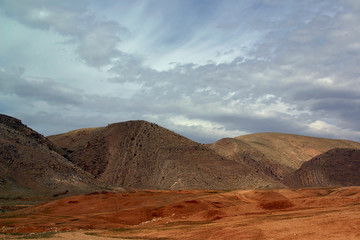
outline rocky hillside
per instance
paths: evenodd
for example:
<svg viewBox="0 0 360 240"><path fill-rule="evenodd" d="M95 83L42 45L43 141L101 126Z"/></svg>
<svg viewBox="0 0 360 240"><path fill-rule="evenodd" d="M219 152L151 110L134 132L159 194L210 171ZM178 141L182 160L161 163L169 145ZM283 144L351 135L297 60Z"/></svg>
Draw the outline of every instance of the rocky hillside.
<svg viewBox="0 0 360 240"><path fill-rule="evenodd" d="M63 134L51 136L48 138L66 152L66 156L75 164L90 173L102 182L135 188L166 189L234 189L253 188L271 186L281 187L283 185L266 175L241 162L222 156L204 145L192 141L182 136L155 124L144 121L130 121L108 125L107 127L77 130Z"/></svg>
<svg viewBox="0 0 360 240"><path fill-rule="evenodd" d="M234 138L228 138L222 139L213 144L210 144L209 147L224 157L246 164L257 171L269 176L278 181L282 181L284 177L292 173L299 168L304 162L308 161L314 157L331 149L338 148L347 148L360 149L360 143L346 140L331 139L311 137L291 134L271 133L259 133L257 134L253 134L241 136Z"/></svg>
<svg viewBox="0 0 360 240"><path fill-rule="evenodd" d="M360 186L360 149L337 148L326 152L313 158L309 161L305 162L295 173L286 177L284 181L288 186L295 187L327 187L350 186Z"/></svg>
<svg viewBox="0 0 360 240"><path fill-rule="evenodd" d="M51 195L81 193L98 189L101 184L97 181L88 173L76 166L58 153L64 153L45 137L22 124L20 120L4 115L0 115L0 198L2 199L26 196Z"/></svg>
<svg viewBox="0 0 360 240"><path fill-rule="evenodd" d="M158 125L144 121L133 121L111 124L105 127L74 130L68 133L45 137L22 124L20 120L0 114L0 199L10 197L46 194L56 195L64 193L68 194L99 190L104 186L109 184L130 188L153 189L241 189L296 186L302 187L313 186L343 186L359 184L357 176L359 168L357 159L360 143L350 141L308 137L296 135L272 133L253 134L239 137L222 139L213 144L203 145L190 140ZM352 148L345 150L338 149L323 154L333 148Z"/></svg>

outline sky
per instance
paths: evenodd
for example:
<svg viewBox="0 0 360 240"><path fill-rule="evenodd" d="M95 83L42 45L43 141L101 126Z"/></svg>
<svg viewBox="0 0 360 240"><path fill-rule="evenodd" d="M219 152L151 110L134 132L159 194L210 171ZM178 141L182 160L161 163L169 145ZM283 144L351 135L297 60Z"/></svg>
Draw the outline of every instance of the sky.
<svg viewBox="0 0 360 240"><path fill-rule="evenodd" d="M44 135L57 134L80 128L104 126L111 123L133 120L145 120L153 122L201 143L211 143L223 138L261 132L279 132L321 137L338 138L360 141L360 0L240 0L61 0L0 0L0 112L21 119L23 123Z"/></svg>

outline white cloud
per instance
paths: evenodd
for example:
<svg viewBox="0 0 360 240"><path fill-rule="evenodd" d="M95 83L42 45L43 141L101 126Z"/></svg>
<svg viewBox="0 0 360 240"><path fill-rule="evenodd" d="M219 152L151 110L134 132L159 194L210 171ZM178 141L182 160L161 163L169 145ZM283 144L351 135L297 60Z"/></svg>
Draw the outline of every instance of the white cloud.
<svg viewBox="0 0 360 240"><path fill-rule="evenodd" d="M324 121L320 120L317 120L309 124L309 131L307 132L311 132L311 134L326 136L334 138L349 139L350 138L356 139L360 135L360 131L355 131L351 129L343 128L336 126L338 125L328 123Z"/></svg>
<svg viewBox="0 0 360 240"><path fill-rule="evenodd" d="M199 119L190 119L183 116L173 116L175 117L170 117L163 123L173 129L192 137L199 141L203 141L208 142L210 139L214 141L221 138L230 137L235 137L240 135L249 134L245 131L235 130L227 130L225 126L221 124L210 121Z"/></svg>

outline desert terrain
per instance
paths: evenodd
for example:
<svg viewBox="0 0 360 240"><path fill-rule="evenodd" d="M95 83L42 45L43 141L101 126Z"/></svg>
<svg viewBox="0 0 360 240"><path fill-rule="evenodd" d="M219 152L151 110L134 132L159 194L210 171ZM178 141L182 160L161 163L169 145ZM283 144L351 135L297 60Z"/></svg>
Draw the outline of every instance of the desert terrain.
<svg viewBox="0 0 360 240"><path fill-rule="evenodd" d="M131 193L99 192L85 195L69 197L20 210L0 215L0 236L4 239L19 239L40 238L44 237L52 239L105 239L109 238L122 239L360 239L360 187L344 187L339 188L280 189L264 190L210 191L209 190L135 191Z"/></svg>
<svg viewBox="0 0 360 240"><path fill-rule="evenodd" d="M278 133L261 133L222 139L212 144L197 143L161 126L144 121L132 121L110 124L104 127L73 130L67 133L46 137L29 128L18 119L0 114L0 239L36 239L40 238L61 239L276 239L360 239L360 143L346 140L320 138Z"/></svg>

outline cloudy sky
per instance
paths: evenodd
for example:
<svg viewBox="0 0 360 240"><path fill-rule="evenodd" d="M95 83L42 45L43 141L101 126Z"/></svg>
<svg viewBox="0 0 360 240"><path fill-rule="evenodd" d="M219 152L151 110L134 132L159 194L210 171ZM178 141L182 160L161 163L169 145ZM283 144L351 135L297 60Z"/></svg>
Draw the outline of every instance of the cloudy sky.
<svg viewBox="0 0 360 240"><path fill-rule="evenodd" d="M240 0L77 0L0 0L0 112L19 118L27 125L45 135L60 133L79 128L101 126L116 122L141 119L156 123L196 141L207 143L223 138L258 132L281 132L324 137L343 138L360 141L360 1L356 0Z"/></svg>

